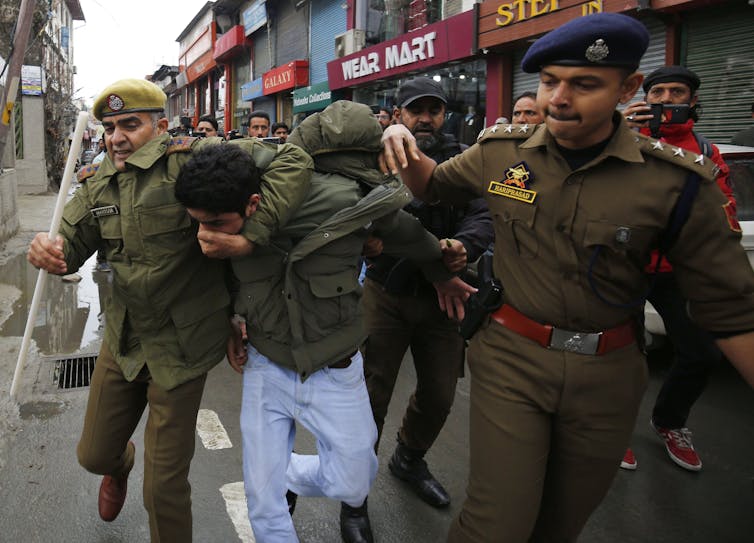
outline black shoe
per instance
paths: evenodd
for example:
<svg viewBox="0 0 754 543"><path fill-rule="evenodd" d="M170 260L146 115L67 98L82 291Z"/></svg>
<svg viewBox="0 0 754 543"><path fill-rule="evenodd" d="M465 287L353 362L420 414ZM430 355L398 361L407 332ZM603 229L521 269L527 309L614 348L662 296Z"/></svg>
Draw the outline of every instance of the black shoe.
<svg viewBox="0 0 754 543"><path fill-rule="evenodd" d="M292 516L295 510L298 495L289 489L286 493L286 499L288 506L289 514Z"/></svg>
<svg viewBox="0 0 754 543"><path fill-rule="evenodd" d="M389 470L396 477L408 483L419 497L431 506L438 508L448 507L450 498L446 490L433 476L429 471L422 452L409 449L399 441L398 445L389 462Z"/></svg>
<svg viewBox="0 0 754 543"><path fill-rule="evenodd" d="M373 537L367 509L367 505L366 501L359 507L354 508L343 502L341 504L340 522L341 536L344 543L373 543Z"/></svg>

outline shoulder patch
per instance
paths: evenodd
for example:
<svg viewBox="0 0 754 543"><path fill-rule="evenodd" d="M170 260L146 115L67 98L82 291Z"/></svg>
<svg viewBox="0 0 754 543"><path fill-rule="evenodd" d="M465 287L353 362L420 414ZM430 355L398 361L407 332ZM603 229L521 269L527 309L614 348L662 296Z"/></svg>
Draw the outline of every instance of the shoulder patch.
<svg viewBox="0 0 754 543"><path fill-rule="evenodd" d="M189 152L193 144L198 138L186 136L182 136L178 137L172 137L167 144L166 156L178 152Z"/></svg>
<svg viewBox="0 0 754 543"><path fill-rule="evenodd" d="M79 183L83 182L87 179L95 174L100 166L100 162L95 164L91 164L86 166L79 169L77 173L77 180Z"/></svg>
<svg viewBox="0 0 754 543"><path fill-rule="evenodd" d="M532 135L536 129L536 125L520 124L495 124L482 130L477 137L477 142L480 143L493 139L526 139Z"/></svg>
<svg viewBox="0 0 754 543"><path fill-rule="evenodd" d="M665 143L651 137L636 133L636 140L639 145L643 154L650 155L667 161L673 164L694 172L698 174L705 179L712 180L718 175L720 169L712 160L707 157L679 147Z"/></svg>

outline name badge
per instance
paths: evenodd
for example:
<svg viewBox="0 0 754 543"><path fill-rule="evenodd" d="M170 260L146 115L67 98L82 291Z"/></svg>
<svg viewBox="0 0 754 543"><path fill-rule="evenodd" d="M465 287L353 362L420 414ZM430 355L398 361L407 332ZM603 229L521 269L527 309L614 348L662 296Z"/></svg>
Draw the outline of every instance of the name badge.
<svg viewBox="0 0 754 543"><path fill-rule="evenodd" d="M537 192L529 189L530 185L534 178L533 174L526 163L522 161L506 170L504 179L497 181L491 181L488 188L488 192L532 204L536 198Z"/></svg>
<svg viewBox="0 0 754 543"><path fill-rule="evenodd" d="M115 205L110 205L108 206L98 207L90 210L93 217L98 219L103 217L115 215L119 215L119 208Z"/></svg>

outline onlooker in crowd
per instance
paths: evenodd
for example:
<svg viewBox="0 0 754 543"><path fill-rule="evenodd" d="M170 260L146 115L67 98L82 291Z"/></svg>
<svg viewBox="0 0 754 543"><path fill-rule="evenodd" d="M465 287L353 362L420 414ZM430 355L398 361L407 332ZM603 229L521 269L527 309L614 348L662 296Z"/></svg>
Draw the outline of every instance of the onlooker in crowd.
<svg viewBox="0 0 754 543"><path fill-rule="evenodd" d="M537 102L537 96L535 92L528 91L523 93L515 99L512 116L512 123L534 125L542 123L544 119L542 112L538 109Z"/></svg>
<svg viewBox="0 0 754 543"><path fill-rule="evenodd" d="M203 257L202 250L214 256L230 256L250 251L255 243L264 243L309 191L308 155L293 145L278 149L252 140L245 143L271 192L235 244L223 246L223 255L214 246L214 237L201 235L197 244L197 228L173 194L173 181L194 150L216 143L211 140L169 137L164 112L166 97L161 88L143 79L125 79L108 86L94 102L93 113L103 123L109 158L78 173L86 180L65 207L59 236L52 242L46 233L36 234L27 258L35 266L59 275L74 271L99 247L104 245L113 273L113 293L106 310L106 330L92 378L81 438L77 450L79 463L87 470L104 476L99 489L99 515L108 522L117 518L126 498L127 480L135 460L135 445L130 439L148 405L145 437L143 501L148 513L151 541L192 541L192 523L189 468L194 451L196 420L207 372L224 357L228 339L229 296L224 283L226 269L222 261Z"/></svg>
<svg viewBox="0 0 754 543"><path fill-rule="evenodd" d="M383 131L386 127L391 125L393 120L393 114L391 109L386 106L381 106L378 111L375 115Z"/></svg>
<svg viewBox="0 0 754 543"><path fill-rule="evenodd" d="M731 143L736 145L749 146L754 146L754 126L747 128L742 130L733 136ZM752 103L751 108L751 116L754 120L754 103Z"/></svg>
<svg viewBox="0 0 754 543"><path fill-rule="evenodd" d="M270 120L268 113L261 111L252 111L249 116L248 125L248 133L249 137L263 138L269 136Z"/></svg>
<svg viewBox="0 0 754 543"><path fill-rule="evenodd" d="M92 160L92 164L97 164L101 162L105 157L107 152L106 149L104 135L98 142L98 153Z"/></svg>
<svg viewBox="0 0 754 543"><path fill-rule="evenodd" d="M277 122L272 125L270 130L273 136L279 138L281 141L281 143L285 143L287 139L290 132L289 128L287 124L282 122Z"/></svg>
<svg viewBox="0 0 754 543"><path fill-rule="evenodd" d="M210 115L205 115L200 117L194 132L195 133L203 134L203 136L208 137L214 137L218 136L218 123L215 117Z"/></svg>
<svg viewBox="0 0 754 543"><path fill-rule="evenodd" d="M712 337L692 321L687 311L688 300L682 293L671 264L655 250L646 270L652 275L653 286L648 298L663 320L674 351L675 361L668 374L657 397L650 421L651 425L663 441L670 457L677 465L692 471L701 470L702 463L692 444L691 433L686 424L691 408L706 386L711 370L720 362L721 354ZM694 131L694 124L697 119L699 77L693 72L681 66L674 65L660 68L648 75L642 84L647 99L632 104L623 111L629 126L639 129L642 134L650 135L649 121L652 117L649 104L681 105L689 107L689 118L674 119L671 115L664 115L657 135L662 143L691 151L712 160L719 168L716 178L717 184L728 199L727 211L735 219L736 204L728 176L729 170L716 147ZM621 464L624 469L635 469L637 465L632 449L628 449Z"/></svg>
<svg viewBox="0 0 754 543"><path fill-rule="evenodd" d="M465 342L458 332L458 323L450 319L438 306L436 291L413 261L381 254L382 240L372 238L366 248L367 264L363 303L368 337L363 349L366 380L375 421L380 435L402 361L407 349L411 349L417 379L416 388L409 401L397 439L397 445L388 467L393 475L407 482L422 500L436 507L445 507L451 502L448 493L429 471L424 457L442 429L454 400L457 379L463 374ZM478 198L466 205L429 205L415 199L405 208L434 236L443 252L446 263L453 272L462 273L468 262L474 262L493 240L492 221L483 198ZM397 92L401 123L413 134L420 149L439 163L461 152L461 146L452 135L442 133L447 98L441 86L430 78L420 77L404 83Z"/></svg>
<svg viewBox="0 0 754 543"><path fill-rule="evenodd" d="M628 445L647 380L646 358L636 340L649 280L644 272L651 252L673 216L683 223L667 251L693 319L714 334L722 351L754 387L754 274L740 243L740 233L724 196L714 182L716 165L708 159L632 132L616 107L631 100L644 78L635 71L649 42L649 33L641 22L623 14L604 13L575 18L535 41L521 61L524 72L539 72L538 102L546 123L514 130L485 129L475 146L438 166L418 150L414 137L404 126L391 126L383 133L384 162L388 171L398 171L415 195L429 201L457 201L485 195L495 223L494 272L505 288L504 303L473 337L467 354L471 373L470 428L470 469L466 503L450 528L449 542L534 541L575 541L590 515L604 498ZM686 187L698 189L691 205L675 206Z"/></svg>
<svg viewBox="0 0 754 543"><path fill-rule="evenodd" d="M388 240L393 248L424 261L434 260L444 274L438 243L409 217L396 217L410 196L397 178L385 179L376 167L381 132L368 107L348 102L338 102L304 121L290 139L315 156L327 174L314 174L309 196L267 246L256 246L252 255L232 260L233 270L240 285L235 308L245 319L249 341L248 352L241 341L240 329L228 349L230 365L244 376L241 423L244 445L244 474L250 522L257 541L298 541L291 518L297 496L326 496L343 501L340 533L346 543L373 541L366 511L365 499L378 468L374 447L377 433L370 410L359 346L364 338L359 309L360 290L356 284L357 264L368 231L362 225L369 224ZM176 193L203 230L233 236L254 213L260 199L258 181L247 156L230 146L198 152L178 175ZM317 455L291 454L296 421L312 432L317 441ZM348 152L348 160L340 161L339 146L354 148L355 144L372 152ZM362 185L379 185L378 197L363 198Z"/></svg>

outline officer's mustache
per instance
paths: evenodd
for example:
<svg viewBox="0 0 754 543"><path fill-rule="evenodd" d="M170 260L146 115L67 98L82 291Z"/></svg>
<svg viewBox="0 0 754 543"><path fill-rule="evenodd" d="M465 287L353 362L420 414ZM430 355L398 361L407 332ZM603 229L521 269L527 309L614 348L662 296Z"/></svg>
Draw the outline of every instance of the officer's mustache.
<svg viewBox="0 0 754 543"><path fill-rule="evenodd" d="M567 115L562 113L555 113L549 110L545 110L545 115L551 117L556 120L561 121L580 121L581 119L580 115L576 114Z"/></svg>

